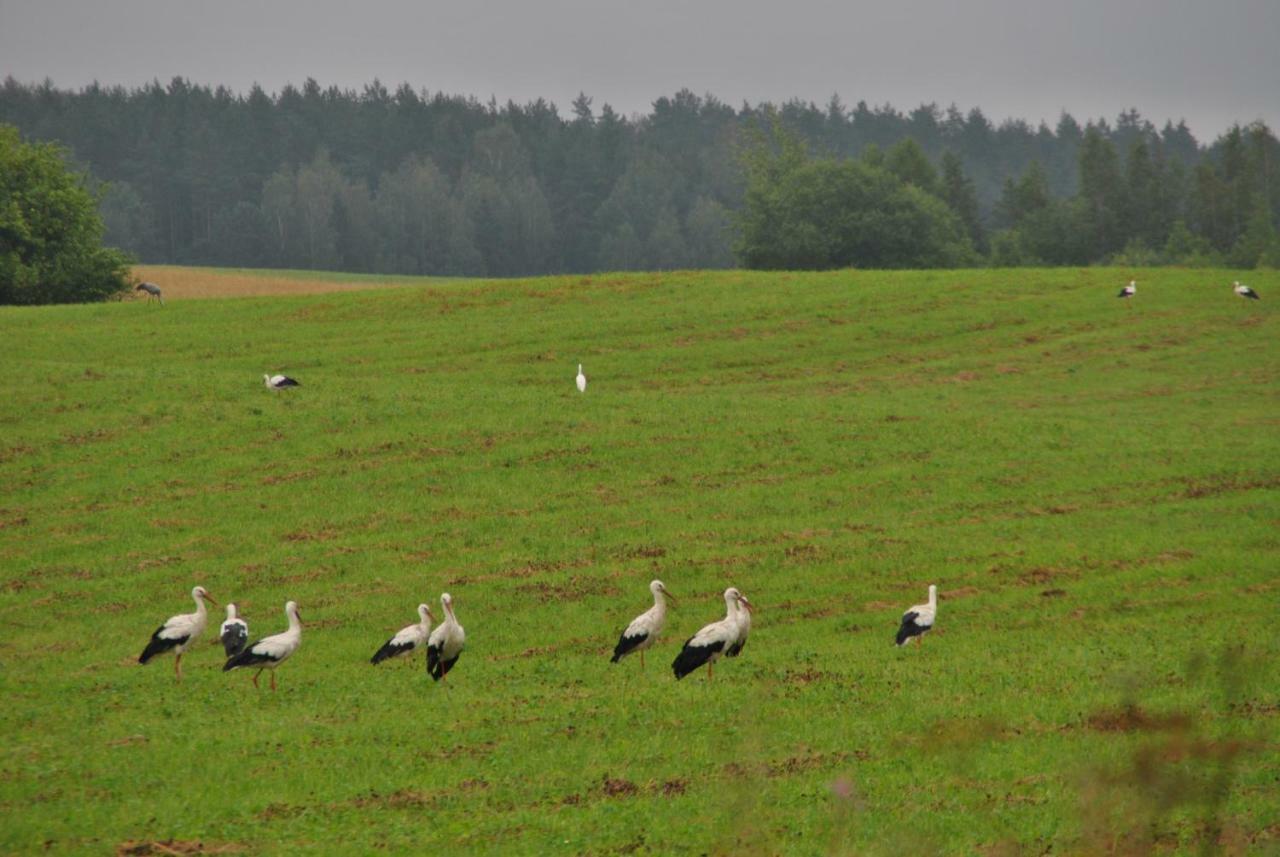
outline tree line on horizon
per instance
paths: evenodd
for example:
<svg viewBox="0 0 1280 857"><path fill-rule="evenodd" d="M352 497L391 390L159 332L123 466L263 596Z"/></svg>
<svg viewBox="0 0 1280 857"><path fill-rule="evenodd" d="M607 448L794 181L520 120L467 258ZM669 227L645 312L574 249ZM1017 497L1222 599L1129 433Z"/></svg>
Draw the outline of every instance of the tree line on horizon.
<svg viewBox="0 0 1280 857"><path fill-rule="evenodd" d="M1280 264L1274 223L1280 215L1280 145L1265 124L1235 126L1205 147L1180 123L1157 128L1134 110L1084 125L1064 113L1054 128L1013 120L994 125L979 109L846 106L835 96L824 106L802 101L735 107L685 90L656 100L648 114L627 117L580 94L565 117L545 99L520 105L369 83L360 92L307 82L270 95L257 86L244 95L179 79L136 88L89 86L75 91L6 79L0 87L0 122L16 126L27 139L59 141L99 183L107 241L150 263L325 269L403 274L506 276L610 270L789 266L793 267L1066 264ZM819 242L814 231L870 230L857 240ZM832 204L853 212L841 220L820 212ZM765 246L772 235L795 238L787 248ZM874 217L877 205L894 216Z"/></svg>

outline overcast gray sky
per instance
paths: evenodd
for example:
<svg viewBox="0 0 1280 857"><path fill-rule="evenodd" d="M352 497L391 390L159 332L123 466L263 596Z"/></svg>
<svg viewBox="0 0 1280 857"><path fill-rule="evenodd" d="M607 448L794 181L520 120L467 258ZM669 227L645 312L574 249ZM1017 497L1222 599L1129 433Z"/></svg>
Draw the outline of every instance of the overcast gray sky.
<svg viewBox="0 0 1280 857"><path fill-rule="evenodd" d="M737 104L796 96L822 104L835 91L849 104L862 100L908 110L924 102L980 108L994 121L1014 117L1054 124L1063 109L1084 121L1134 107L1157 124L1184 117L1201 142L1209 142L1234 121L1264 120L1280 128L1280 0L884 0L875 3L856 0L660 0L651 3L616 0L453 0L205 0L0 0L0 73L28 82L50 78L59 86L76 88L90 82L133 85L178 76L243 91L256 81L270 92L312 76L322 84L356 88L376 77L391 87L404 80L420 89L524 101L546 96L566 112L579 90L625 113L646 112L653 99L685 87Z"/></svg>

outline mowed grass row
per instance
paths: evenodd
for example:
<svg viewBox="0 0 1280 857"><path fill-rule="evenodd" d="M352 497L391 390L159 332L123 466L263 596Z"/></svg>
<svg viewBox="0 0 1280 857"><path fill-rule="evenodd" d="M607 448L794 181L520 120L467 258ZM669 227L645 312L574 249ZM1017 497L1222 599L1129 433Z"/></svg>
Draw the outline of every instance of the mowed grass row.
<svg viewBox="0 0 1280 857"><path fill-rule="evenodd" d="M263 853L447 850L456 853L959 853L1202 847L1275 850L1280 839L1278 576L1277 274L1253 277L1261 303L1233 297L1228 272L1152 270L1130 306L1113 297L1127 272L1094 269L895 273L681 273L459 283L309 297L0 311L5 366L0 413L0 680L4 686L0 851L107 852L124 842L173 841ZM239 604L255 635L283 630L285 599L300 602L304 646L279 672L280 692L258 692L207 643L187 655L180 687L167 660L140 668L136 655L165 616L190 610L194 584ZM444 590L452 594L469 642L446 688L429 682L420 661L369 666L375 648ZM723 613L722 589L738 585L759 609L744 657L676 683L668 666L684 638ZM619 630L648 603L653 576L681 598L663 642L640 663L607 663ZM938 625L920 649L891 646L899 616L932 582L942 590ZM260 376L281 370L303 387L273 395ZM579 361L591 381L585 396L572 386Z"/></svg>

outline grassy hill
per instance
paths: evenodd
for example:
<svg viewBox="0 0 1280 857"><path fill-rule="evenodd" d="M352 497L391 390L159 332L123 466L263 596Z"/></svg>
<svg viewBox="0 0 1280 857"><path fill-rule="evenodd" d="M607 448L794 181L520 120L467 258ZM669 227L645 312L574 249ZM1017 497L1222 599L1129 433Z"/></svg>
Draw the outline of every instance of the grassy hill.
<svg viewBox="0 0 1280 857"><path fill-rule="evenodd" d="M441 849L448 853L1011 853L1280 848L1280 636L1274 631L1280 587L1277 273L1252 278L1261 303L1232 296L1229 272L1152 270L1130 306L1113 298L1127 272L1092 269L982 272L686 273L471 282L313 296L0 310L0 686L4 687L0 851L103 852L119 847L331 853ZM170 614L189 611L194 584L240 605L255 636L284 629L283 601L300 602L304 648L279 670L280 691L254 691L245 672L222 674L220 651L205 642L184 658L186 681L175 685L171 662L135 663L152 630ZM428 681L421 662L368 665L377 646L444 590L452 594L469 643L446 687ZM721 590L736 584L759 608L744 657L676 683L668 666L684 638L722 614ZM647 605L653 576L682 599L648 664L607 662L619 630ZM893 648L898 618L933 582L942 590L938 624L922 647ZM303 387L273 395L260 376L281 370ZM579 361L591 381L584 396L572 384Z"/></svg>

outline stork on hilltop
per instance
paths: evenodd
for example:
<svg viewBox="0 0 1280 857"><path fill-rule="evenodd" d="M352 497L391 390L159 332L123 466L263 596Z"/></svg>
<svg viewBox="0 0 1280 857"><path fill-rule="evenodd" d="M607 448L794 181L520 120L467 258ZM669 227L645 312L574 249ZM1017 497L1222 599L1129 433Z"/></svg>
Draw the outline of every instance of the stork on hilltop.
<svg viewBox="0 0 1280 857"><path fill-rule="evenodd" d="M1254 289L1247 285L1243 285L1239 281L1235 281L1233 290L1235 294L1243 298L1256 300L1260 300L1260 297Z"/></svg>
<svg viewBox="0 0 1280 857"><path fill-rule="evenodd" d="M730 587L723 592L726 609L725 618L705 626L687 640L672 664L673 673L678 681L704 664L708 667L708 681L712 681L712 669L715 661L726 651L732 648L737 643L739 632L736 610L743 597L736 588Z"/></svg>
<svg viewBox="0 0 1280 857"><path fill-rule="evenodd" d="M644 667L644 652L653 645L665 626L668 598L674 603L676 599L666 589L662 581L655 579L648 585L655 601L653 606L633 620L622 633L611 658L611 663L617 663L624 657L636 652L640 654L641 667Z"/></svg>
<svg viewBox="0 0 1280 857"><path fill-rule="evenodd" d="M422 603L417 608L420 622L404 627L383 644L381 648L373 655L370 662L375 665L385 660L408 654L427 644L432 625L432 615L428 604Z"/></svg>
<svg viewBox="0 0 1280 857"><path fill-rule="evenodd" d="M922 645L923 635L933 627L937 612L937 585L929 585L928 590L928 603L911 606L902 616L901 625L896 635L895 642L897 646L902 646L915 636L918 646Z"/></svg>
<svg viewBox="0 0 1280 857"><path fill-rule="evenodd" d="M244 649L248 639L248 625L238 614L238 609L236 603L227 603L226 608L227 618L221 625L219 631L219 639L223 646L226 657L232 657Z"/></svg>
<svg viewBox="0 0 1280 857"><path fill-rule="evenodd" d="M279 390L291 387L296 387L301 386L299 382L292 378L282 374L271 375L263 374L264 384L268 389L275 390Z"/></svg>
<svg viewBox="0 0 1280 857"><path fill-rule="evenodd" d="M427 671L435 681L442 681L459 658L465 644L465 633L463 628L457 621L452 606L452 597L447 593L443 593L440 600L445 614L444 621L430 633L427 648Z"/></svg>
<svg viewBox="0 0 1280 857"><path fill-rule="evenodd" d="M179 614L171 617L155 631L139 658L139 663L144 665L157 656L171 651L175 652L175 672L178 682L183 678L180 665L182 656L203 633L207 623L207 610L205 602L216 603L203 586L196 586L191 591L191 595L196 604L196 612L189 614Z"/></svg>
<svg viewBox="0 0 1280 857"><path fill-rule="evenodd" d="M226 661L223 668L224 672L243 667L258 668L252 679L254 686L258 688L258 679L263 669L271 671L271 690L276 691L275 669L300 648L301 628L300 618L296 602L288 601L285 606L285 611L288 621L288 629L281 633L266 637L249 645Z"/></svg>

